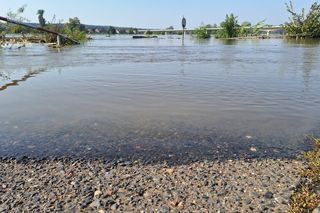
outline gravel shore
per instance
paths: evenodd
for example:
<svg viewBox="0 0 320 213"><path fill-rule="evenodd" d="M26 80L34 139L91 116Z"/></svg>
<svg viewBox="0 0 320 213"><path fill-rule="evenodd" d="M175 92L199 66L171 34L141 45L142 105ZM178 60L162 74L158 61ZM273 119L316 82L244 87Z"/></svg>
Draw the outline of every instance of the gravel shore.
<svg viewBox="0 0 320 213"><path fill-rule="evenodd" d="M290 196L301 179L297 173L303 166L302 162L295 160L280 160L266 159L211 161L206 161L174 166L169 166L165 163L152 165L143 165L138 162L105 162L97 160L73 160L67 159L38 161L25 159L20 161L14 160L0 160L0 212L133 212L160 212L164 213L175 212L288 212Z"/></svg>

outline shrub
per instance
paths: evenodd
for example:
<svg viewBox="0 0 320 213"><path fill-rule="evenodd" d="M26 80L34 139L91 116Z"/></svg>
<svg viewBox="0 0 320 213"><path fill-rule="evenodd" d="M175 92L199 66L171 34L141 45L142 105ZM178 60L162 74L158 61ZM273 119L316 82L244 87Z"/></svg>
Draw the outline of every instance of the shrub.
<svg viewBox="0 0 320 213"><path fill-rule="evenodd" d="M286 4L287 8L287 11L291 14L290 21L291 22L286 23L284 27L285 30L287 34L287 36L291 37L310 38L319 38L320 36L320 4L316 2L311 6L310 10L306 16L305 11L303 8L301 13L299 13L295 12L293 6L292 2L288 3L290 4Z"/></svg>
<svg viewBox="0 0 320 213"><path fill-rule="evenodd" d="M231 38L238 37L239 33L239 25L237 19L237 17L232 14L228 15L226 15L226 17L225 21L221 23L221 25L220 26L224 29L219 30L216 35L217 38Z"/></svg>
<svg viewBox="0 0 320 213"><path fill-rule="evenodd" d="M207 31L206 27L202 26L202 27L197 28L194 33L196 36L196 38L201 39L209 39L211 36Z"/></svg>

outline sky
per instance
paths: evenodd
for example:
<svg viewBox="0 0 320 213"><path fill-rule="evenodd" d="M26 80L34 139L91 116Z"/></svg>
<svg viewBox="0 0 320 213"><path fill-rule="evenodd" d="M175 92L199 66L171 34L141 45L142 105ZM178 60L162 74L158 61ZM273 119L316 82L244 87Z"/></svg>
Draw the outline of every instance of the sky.
<svg viewBox="0 0 320 213"><path fill-rule="evenodd" d="M267 24L279 25L287 21L289 17L284 4L290 0L89 0L0 0L0 16L5 16L9 10L15 11L23 5L28 5L24 14L31 22L38 22L36 13L38 9L45 9L45 18L50 21L54 15L60 20L66 21L71 17L77 17L85 24L107 25L127 27L152 28L166 28L170 26L177 28L181 28L181 20L184 15L187 20L187 28L195 28L202 24L220 24L224 19L226 14L234 13L238 18L239 22L247 21L255 23L265 19ZM315 0L292 0L295 8L300 11L303 7L309 9L311 5Z"/></svg>

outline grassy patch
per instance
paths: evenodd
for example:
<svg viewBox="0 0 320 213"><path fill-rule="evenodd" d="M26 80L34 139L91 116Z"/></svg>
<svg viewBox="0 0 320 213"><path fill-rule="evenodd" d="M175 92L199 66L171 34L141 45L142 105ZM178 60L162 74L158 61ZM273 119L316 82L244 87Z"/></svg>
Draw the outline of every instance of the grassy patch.
<svg viewBox="0 0 320 213"><path fill-rule="evenodd" d="M291 199L291 212L297 213L312 212L316 208L320 206L320 193L319 195L320 187L320 139L311 138L315 144L315 150L305 153L304 156L307 161L307 168L302 171L301 176L305 179L299 188L294 194Z"/></svg>

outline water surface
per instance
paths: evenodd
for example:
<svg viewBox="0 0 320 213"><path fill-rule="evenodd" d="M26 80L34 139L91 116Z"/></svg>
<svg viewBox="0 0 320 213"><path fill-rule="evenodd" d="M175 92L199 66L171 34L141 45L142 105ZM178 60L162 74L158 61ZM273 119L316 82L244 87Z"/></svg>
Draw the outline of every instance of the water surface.
<svg viewBox="0 0 320 213"><path fill-rule="evenodd" d="M158 159L200 158L204 156L210 158L233 156L263 156L268 157L291 156L308 147L304 140L306 135L313 133L317 134L320 126L320 50L319 42L300 42L273 39L269 40L211 41L201 42L188 38L183 47L178 37L164 37L160 39L150 39L134 40L127 36L104 37L100 35L85 45L58 50L34 44L21 49L0 49L0 156L18 156L41 157L52 156L126 158L144 157ZM250 147L255 147L257 152L251 152Z"/></svg>

